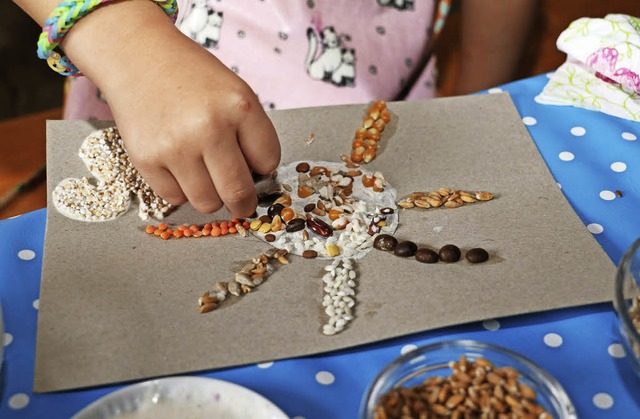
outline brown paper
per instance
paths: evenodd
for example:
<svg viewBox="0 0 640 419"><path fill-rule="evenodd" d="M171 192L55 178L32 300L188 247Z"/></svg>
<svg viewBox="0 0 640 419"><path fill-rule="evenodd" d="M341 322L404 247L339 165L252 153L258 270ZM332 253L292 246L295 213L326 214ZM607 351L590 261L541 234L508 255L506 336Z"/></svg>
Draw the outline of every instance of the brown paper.
<svg viewBox="0 0 640 419"><path fill-rule="evenodd" d="M229 281L244 262L267 249L266 242L237 236L162 241L143 232L146 223L139 220L135 208L113 222L93 223L74 221L59 214L49 201L41 290L34 391L48 392L320 353L440 327L499 317L606 301L612 297L613 264L570 207L544 163L507 93L501 94L388 104L394 116L382 139L382 152L366 169L382 171L401 198L413 191L426 191L443 187L492 191L497 197L489 202L448 209L401 211L397 237L436 249L450 242L464 250L483 246L492 256L488 263L473 265L465 261L428 265L375 250L358 262L356 319L340 334L326 337L320 330L326 320L321 304L323 294L322 269L327 262L291 256L291 265L281 267L254 292L212 313L198 314L197 298L217 281ZM303 159L339 161L340 155L349 151L354 131L361 123L367 105L357 105L271 112L282 143L282 163ZM52 121L47 124L49 193L62 178L90 175L77 155L81 142L93 130L114 124ZM168 218L168 223L199 223L225 219L227 214L200 215L186 204ZM316 139L310 146L304 141L312 132Z"/></svg>

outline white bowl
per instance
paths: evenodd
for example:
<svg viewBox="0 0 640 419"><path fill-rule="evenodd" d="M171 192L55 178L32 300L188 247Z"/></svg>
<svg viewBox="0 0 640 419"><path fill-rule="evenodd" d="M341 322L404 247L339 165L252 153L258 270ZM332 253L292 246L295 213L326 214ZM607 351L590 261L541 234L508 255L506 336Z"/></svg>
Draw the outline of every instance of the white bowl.
<svg viewBox="0 0 640 419"><path fill-rule="evenodd" d="M171 377L148 381L128 386L107 395L94 402L76 414L72 419L125 419L151 418L158 419L182 417L196 419L201 418L214 419L218 418L231 419L239 418L270 419L290 419L276 405L257 393L239 385L216 379L200 377Z"/></svg>

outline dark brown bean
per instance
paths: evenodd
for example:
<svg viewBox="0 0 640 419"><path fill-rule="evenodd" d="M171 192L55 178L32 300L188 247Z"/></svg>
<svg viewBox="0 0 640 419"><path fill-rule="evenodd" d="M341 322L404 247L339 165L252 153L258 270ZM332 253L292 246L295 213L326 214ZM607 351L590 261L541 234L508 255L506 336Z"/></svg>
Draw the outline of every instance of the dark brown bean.
<svg viewBox="0 0 640 419"><path fill-rule="evenodd" d="M438 253L430 249L426 248L420 248L416 251L415 256L416 260L423 263L434 263L438 262L439 258Z"/></svg>
<svg viewBox="0 0 640 419"><path fill-rule="evenodd" d="M273 219L276 215L280 215L281 211L285 208L284 205L277 203L279 204L274 204L269 207L267 211L267 215Z"/></svg>
<svg viewBox="0 0 640 419"><path fill-rule="evenodd" d="M269 225L272 221L272 217L271 217L267 215L264 215L259 218L259 219L263 224L265 223L269 223Z"/></svg>
<svg viewBox="0 0 640 419"><path fill-rule="evenodd" d="M417 249L417 245L410 241L402 241L404 242L399 242L396 246L394 250L394 254L401 257L407 257L414 256Z"/></svg>
<svg viewBox="0 0 640 419"><path fill-rule="evenodd" d="M285 228L286 232L292 233L293 232L299 231L305 228L306 223L306 219L300 218L292 218L287 224Z"/></svg>
<svg viewBox="0 0 640 419"><path fill-rule="evenodd" d="M374 240L373 246L377 249L385 251L392 251L397 247L398 242L396 238L388 234L379 234Z"/></svg>
<svg viewBox="0 0 640 419"><path fill-rule="evenodd" d="M479 248L473 248L468 251L467 250L466 256L465 256L468 261L472 263L481 263L486 261L489 259L489 255L487 251L485 249Z"/></svg>
<svg viewBox="0 0 640 419"><path fill-rule="evenodd" d="M380 213L385 215L392 214L394 213L394 209L389 207L385 207L380 210Z"/></svg>
<svg viewBox="0 0 640 419"><path fill-rule="evenodd" d="M307 259L313 259L317 257L317 252L314 250L308 249L310 250L305 250L302 254L303 257Z"/></svg>
<svg viewBox="0 0 640 419"><path fill-rule="evenodd" d="M304 206L304 211L307 212L312 212L316 207L315 203L310 203Z"/></svg>
<svg viewBox="0 0 640 419"><path fill-rule="evenodd" d="M307 220L307 227L317 234L323 237L329 237L333 235L333 228L321 219L315 217Z"/></svg>
<svg viewBox="0 0 640 419"><path fill-rule="evenodd" d="M460 259L461 255L460 249L456 246L452 244L448 244L444 246L439 250L439 256L441 261L448 263L456 262Z"/></svg>
<svg viewBox="0 0 640 419"><path fill-rule="evenodd" d="M310 166L309 163L305 162L300 162L296 167L296 171L300 173L305 173L309 171L310 170Z"/></svg>
<svg viewBox="0 0 640 419"><path fill-rule="evenodd" d="M264 237L267 242L272 242L276 240L276 236L274 234L268 233L270 234L266 234Z"/></svg>

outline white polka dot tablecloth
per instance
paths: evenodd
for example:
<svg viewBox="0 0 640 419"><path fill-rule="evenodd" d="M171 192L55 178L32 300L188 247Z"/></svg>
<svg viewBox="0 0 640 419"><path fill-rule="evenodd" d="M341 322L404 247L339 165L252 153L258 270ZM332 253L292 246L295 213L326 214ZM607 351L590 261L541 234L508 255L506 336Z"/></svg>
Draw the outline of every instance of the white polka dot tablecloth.
<svg viewBox="0 0 640 419"><path fill-rule="evenodd" d="M423 345L449 339L473 339L501 345L525 356L544 368L560 382L573 402L580 418L640 418L640 378L635 376L616 330L615 317L611 304L589 306L478 322L395 339L385 342L317 356L263 363L201 374L243 385L265 396L280 407L293 419L356 418L363 393L382 368L390 361ZM487 92L509 91L525 124L562 191L588 230L616 264L640 232L640 124L582 109L537 104L534 99L547 82L546 76L542 75L497 88ZM67 418L97 399L122 387L115 386L53 394L34 394L32 390L41 267L46 214L44 209L0 222L0 296L5 322L5 333L0 339L5 351L1 387L0 418Z"/></svg>

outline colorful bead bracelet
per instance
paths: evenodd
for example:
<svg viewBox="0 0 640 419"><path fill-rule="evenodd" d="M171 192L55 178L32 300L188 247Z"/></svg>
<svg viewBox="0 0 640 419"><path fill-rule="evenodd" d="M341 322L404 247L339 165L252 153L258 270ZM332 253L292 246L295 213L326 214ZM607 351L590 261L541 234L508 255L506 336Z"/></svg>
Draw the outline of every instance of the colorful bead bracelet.
<svg viewBox="0 0 640 419"><path fill-rule="evenodd" d="M64 76L74 75L78 73L78 70L66 56L62 56L54 50L59 44L73 25L82 18L99 7L115 0L64 0L56 7L45 22L37 43L38 48L37 52L40 59L46 59L50 67L55 71ZM160 6L171 19L175 22L178 11L178 7L177 0L152 0Z"/></svg>

